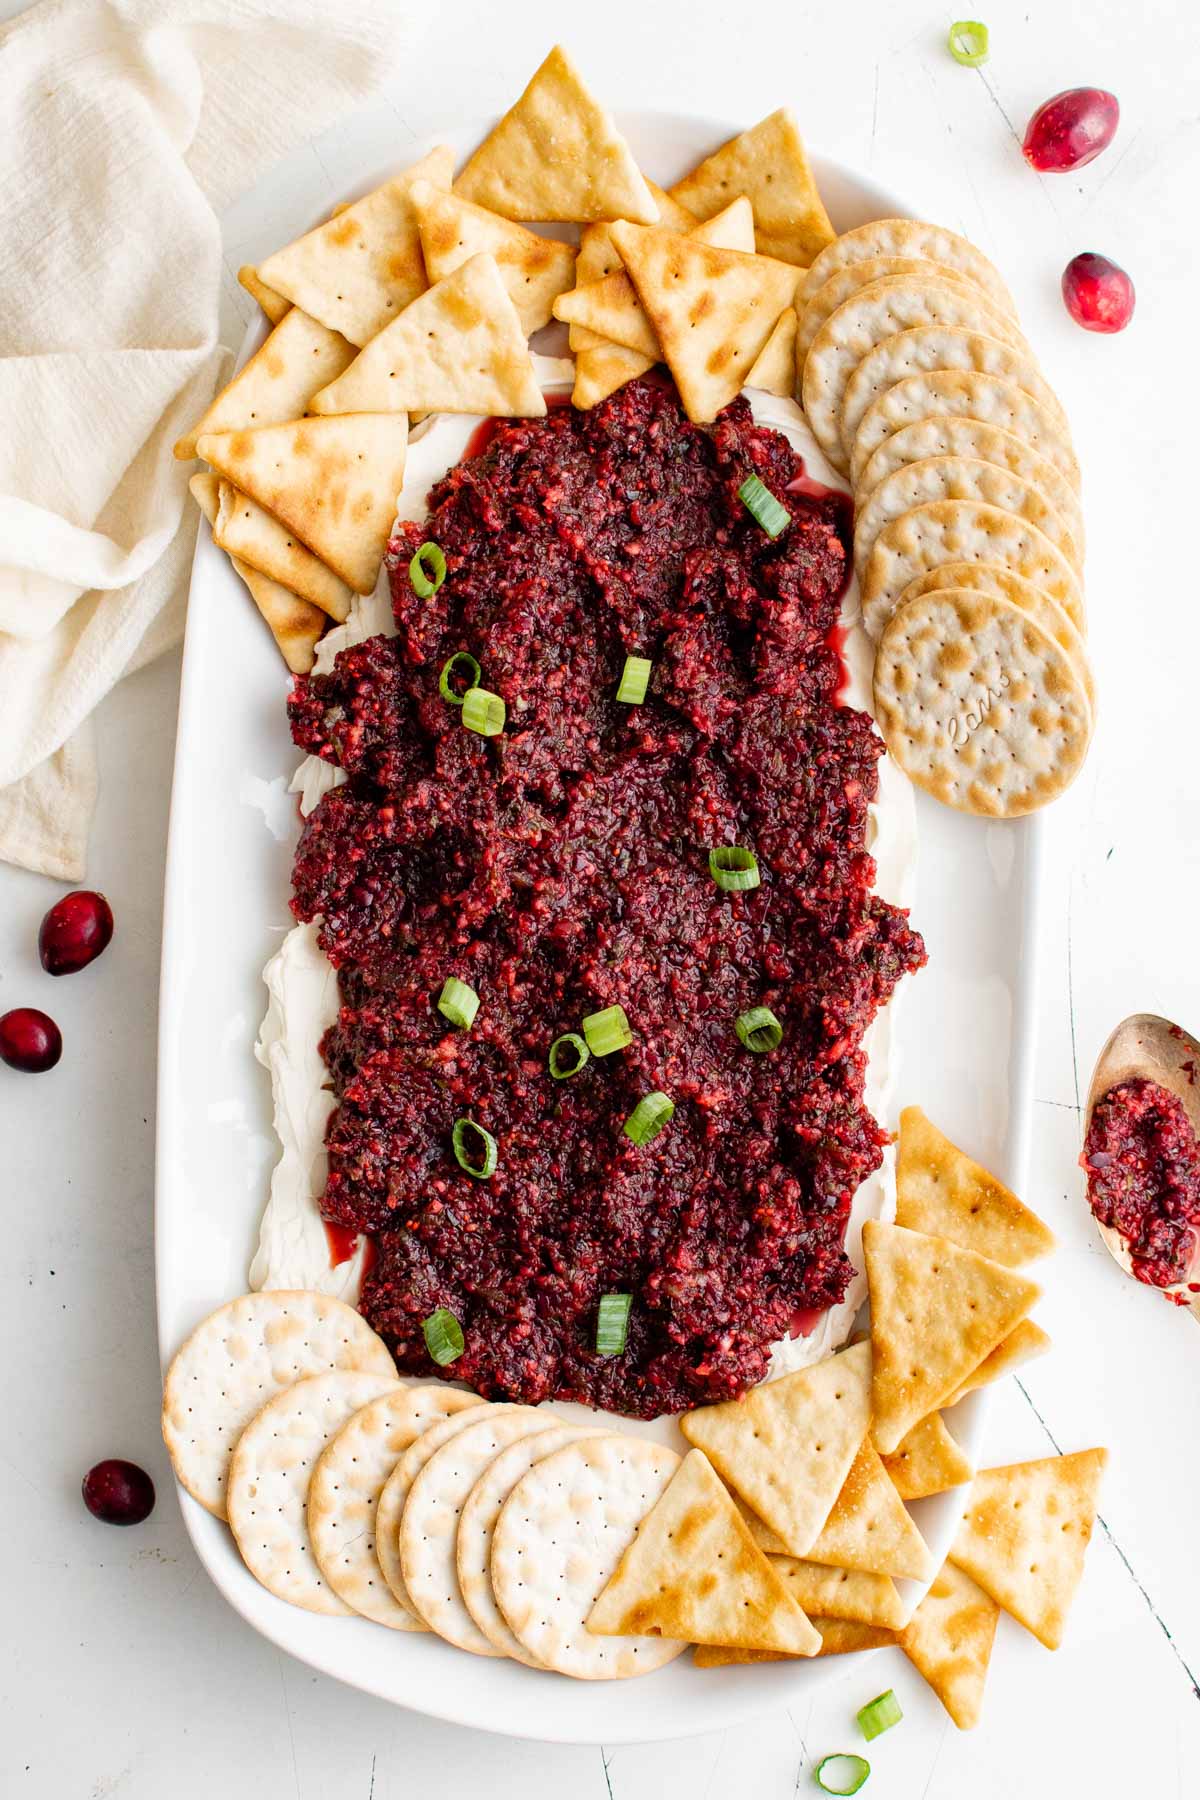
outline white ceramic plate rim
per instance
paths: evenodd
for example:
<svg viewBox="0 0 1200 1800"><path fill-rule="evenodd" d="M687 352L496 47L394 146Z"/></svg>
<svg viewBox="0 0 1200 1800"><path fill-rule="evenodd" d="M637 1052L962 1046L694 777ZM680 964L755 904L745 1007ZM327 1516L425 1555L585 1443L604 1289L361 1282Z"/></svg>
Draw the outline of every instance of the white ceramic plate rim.
<svg viewBox="0 0 1200 1800"><path fill-rule="evenodd" d="M388 1634L362 1620L328 1620L290 1608L258 1586L242 1565L225 1527L180 1490L184 1521L202 1563L232 1607L271 1642L327 1674L432 1717L508 1735L557 1742L638 1742L689 1735L735 1725L795 1700L802 1688L845 1671L848 1659L698 1671L686 1657L657 1674L627 1683L578 1683L463 1655L436 1640ZM168 845L159 1036L160 1064L156 1231L160 1348L164 1369L177 1344L166 1340L164 1321L182 1272L172 1251L178 1219L173 1157L179 1106L186 1100L167 1079L168 1049L188 1027L175 974L187 954L183 936L185 868L179 845L189 825L177 798L180 782L177 768ZM1019 835L1022 870L1018 932L1023 952L1011 993L1012 1047L1008 1067L1008 1151L1002 1172L1019 1190L1027 1167L1034 1059L1036 909L1040 862L1040 822L1034 818L1006 828ZM636 152L660 175L733 134L740 127L718 120L646 111L620 116ZM823 191L851 189L860 217L906 215L909 209L854 168L813 157ZM184 650L178 747L189 749L203 697L191 679L193 630L190 626ZM955 1428L978 1467L989 1397L980 1391L956 1410ZM932 1510L927 1533L944 1550L957 1526L965 1489L919 1504ZM233 575L202 530L192 572L192 593ZM462 150L478 139L492 122L484 119L430 134L428 143L447 138ZM347 193L367 191L395 167L395 159L347 186ZM240 363L266 335L265 322L253 322L242 345ZM346 1653L351 1633L366 1634L376 1654ZM249 1034L245 1046L248 1083L254 1080ZM427 147L424 139L402 155L409 162Z"/></svg>

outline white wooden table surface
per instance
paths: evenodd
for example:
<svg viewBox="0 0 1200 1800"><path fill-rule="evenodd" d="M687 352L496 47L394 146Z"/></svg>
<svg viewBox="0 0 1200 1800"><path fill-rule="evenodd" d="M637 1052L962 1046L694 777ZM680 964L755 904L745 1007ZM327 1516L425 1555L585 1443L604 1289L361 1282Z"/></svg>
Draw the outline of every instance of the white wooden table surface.
<svg viewBox="0 0 1200 1800"><path fill-rule="evenodd" d="M1005 1390L994 1410L994 1462L1105 1442L1113 1451L1096 1535L1066 1644L1054 1657L1002 1618L982 1727L960 1735L897 1651L823 1690L816 1703L733 1732L645 1748L548 1748L439 1726L319 1678L262 1642L217 1597L186 1542L159 1436L151 1236L155 1016L163 850L179 665L173 656L123 686L99 714L103 785L90 877L114 903L117 939L93 972L49 986L36 965L36 924L57 891L47 882L0 867L0 1005L48 1004L64 1028L66 1054L56 1074L34 1081L0 1069L0 1183L7 1243L0 1310L6 1425L0 1440L0 1561L5 1628L0 1656L0 1790L6 1797L283 1800L403 1800L428 1791L509 1800L637 1800L738 1791L773 1800L808 1791L816 1758L855 1744L854 1710L894 1684L906 1721L872 1747L871 1800L1038 1800L1062 1794L1194 1796L1200 1789L1200 1382L1196 1323L1118 1275L1089 1224L1078 1170L1079 1104L1096 1050L1111 1024L1132 1009L1162 1010L1197 1029L1200 987L1195 951L1200 865L1195 776L1200 619L1192 531L1199 528L1196 476L1200 22L1185 0L1137 10L1118 0L1033 5L983 0L993 57L980 73L958 68L943 50L952 9L922 0L870 0L824 7L787 0L611 0L588 10L534 0L437 0L417 13L384 115L394 120L398 163L416 118L486 111L510 100L551 42L565 37L602 95L617 104L691 110L750 121L786 101L815 146L857 165L984 246L1000 264L1073 423L1086 481L1092 640L1102 693L1101 725L1086 773L1050 821L1031 1199L1061 1235L1042 1314L1056 1351ZM1102 160L1076 176L1037 178L1015 146L1032 107L1060 88L1091 82L1113 88L1123 105L1119 138ZM1130 269L1140 298L1133 328L1111 341L1080 333L1057 298L1062 265L1079 249L1103 250ZM93 1460L116 1453L143 1462L159 1482L159 1507L141 1529L108 1531L82 1510L78 1481ZM361 121L315 143L282 203L304 218L337 182ZM234 208L227 228L230 267L268 245L244 242L246 208Z"/></svg>

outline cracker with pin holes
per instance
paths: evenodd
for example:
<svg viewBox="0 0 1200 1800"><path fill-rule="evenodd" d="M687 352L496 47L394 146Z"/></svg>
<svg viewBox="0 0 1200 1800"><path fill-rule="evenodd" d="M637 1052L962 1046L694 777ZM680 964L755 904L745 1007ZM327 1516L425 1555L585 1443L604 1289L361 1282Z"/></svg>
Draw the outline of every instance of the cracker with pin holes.
<svg viewBox="0 0 1200 1800"><path fill-rule="evenodd" d="M943 1492L970 1479L974 1466L938 1413L934 1411L911 1428L893 1453L882 1458L883 1466L901 1498L905 1500L918 1499Z"/></svg>
<svg viewBox="0 0 1200 1800"><path fill-rule="evenodd" d="M1009 1267L1020 1267L1049 1253L1055 1246L1054 1235L1044 1223L997 1178L950 1141L916 1105L901 1111L896 1170L896 1225L941 1236Z"/></svg>
<svg viewBox="0 0 1200 1800"><path fill-rule="evenodd" d="M725 205L731 195L745 194L753 205L758 253L792 263L802 271L835 236L809 163L794 115L783 107L721 145L671 188L671 197L698 219L708 219Z"/></svg>
<svg viewBox="0 0 1200 1800"><path fill-rule="evenodd" d="M681 1460L671 1448L645 1439L612 1435L580 1439L538 1462L519 1481L502 1508L493 1536L491 1559L492 1588L499 1606L514 1635L542 1666L583 1679L623 1679L650 1672L679 1656L685 1642L655 1635L601 1636L587 1630L587 1619L642 1522L665 1491Z"/></svg>
<svg viewBox="0 0 1200 1800"><path fill-rule="evenodd" d="M348 1614L352 1610L329 1586L312 1551L307 1526L307 1497L312 1472L326 1445L356 1411L397 1386L396 1376L333 1368L304 1378L274 1397L252 1419L239 1438L230 1463L227 1492L227 1518L244 1562L260 1583L277 1596L302 1609L316 1613Z"/></svg>
<svg viewBox="0 0 1200 1800"><path fill-rule="evenodd" d="M802 371L805 356L822 325L843 304L861 289L879 280L895 276L916 276L928 280L946 281L969 290L974 288L989 300L986 291L978 288L967 275L924 259L895 256L882 256L875 258L853 260L840 266L815 290L804 294L807 283L802 284L802 295L798 301L801 316L798 340L798 367Z"/></svg>
<svg viewBox="0 0 1200 1800"><path fill-rule="evenodd" d="M680 1425L687 1442L704 1451L722 1477L778 1537L787 1553L806 1557L841 1490L863 1442L870 1420L871 1350L867 1343L852 1346L821 1362L752 1389L740 1399L698 1409L681 1417Z"/></svg>
<svg viewBox="0 0 1200 1800"><path fill-rule="evenodd" d="M846 1620L866 1625L896 1629L904 1623L907 1610L891 1577L873 1572L835 1567L783 1556L771 1557L772 1566L805 1613L811 1617Z"/></svg>
<svg viewBox="0 0 1200 1800"><path fill-rule="evenodd" d="M555 298L574 283L577 252L574 246L536 234L517 222L507 220L456 195L439 191L430 183L415 184L413 198L427 274L431 285L443 279L475 254L491 254L527 337L549 322Z"/></svg>
<svg viewBox="0 0 1200 1800"><path fill-rule="evenodd" d="M895 1629L852 1621L813 1615L810 1621L821 1639L821 1647L816 1653L817 1657L847 1654L894 1645L899 1641ZM704 1668L787 1660L793 1660L777 1652L699 1645L695 1648L693 1660L697 1667Z"/></svg>
<svg viewBox="0 0 1200 1800"><path fill-rule="evenodd" d="M958 1729L970 1729L978 1722L1000 1608L969 1575L947 1560L898 1640L901 1648L939 1698Z"/></svg>
<svg viewBox="0 0 1200 1800"><path fill-rule="evenodd" d="M877 408L891 389L902 382L957 373L985 376L1017 388L1040 408L1040 416L1050 419L1067 456L1072 454L1070 433L1063 408L1042 374L1028 345L1017 346L983 330L941 324L912 327L885 339L863 357L846 384L840 416L853 471L860 471L881 439L909 419L901 414L894 425ZM917 399L914 416L925 416ZM867 412L874 422L868 430Z"/></svg>
<svg viewBox="0 0 1200 1800"><path fill-rule="evenodd" d="M235 555L230 558L235 572L246 586L260 614L268 626L289 670L297 674L310 673L314 665L317 645L329 622L328 614L281 583L253 568ZM220 479L211 470L201 470L189 479L189 489L211 527L216 524L219 509Z"/></svg>
<svg viewBox="0 0 1200 1800"><path fill-rule="evenodd" d="M873 1219L863 1227L863 1245L871 1308L872 1390L872 1435L882 1454L892 1454L915 1424L946 1401L966 1377L1031 1310L1041 1291L1029 1278L943 1239Z"/></svg>
<svg viewBox="0 0 1200 1800"><path fill-rule="evenodd" d="M393 1361L385 1345L356 1311L339 1300L309 1291L272 1290L240 1296L203 1319L178 1350L166 1373L162 1411L162 1432L178 1480L194 1498L219 1518L225 1518L225 1492L229 1458L242 1430L268 1400L303 1377L334 1368L396 1376Z"/></svg>
<svg viewBox="0 0 1200 1800"><path fill-rule="evenodd" d="M473 1408L433 1422L403 1451L379 1493L375 1523L375 1552L387 1585L401 1606L416 1615L416 1609L404 1584L399 1547L400 1522L412 1483L431 1455L474 1422L477 1409ZM505 1412L513 1409L481 1401L487 1412Z"/></svg>
<svg viewBox="0 0 1200 1800"><path fill-rule="evenodd" d="M230 555L286 587L339 623L347 618L355 595L349 586L306 547L277 518L227 480L219 480L217 513L213 525L213 540Z"/></svg>
<svg viewBox="0 0 1200 1800"><path fill-rule="evenodd" d="M1018 350L1027 349L1018 327L1003 313L991 307L980 290L956 281L912 275L885 277L856 292L825 321L809 346L801 375L802 404L815 436L836 469L847 470L854 432L842 409L849 381L862 360L880 344L910 329L934 326L986 333Z"/></svg>
<svg viewBox="0 0 1200 1800"><path fill-rule="evenodd" d="M893 758L916 784L955 809L993 818L1019 817L1054 800L1071 784L1085 760L1092 730L1091 708L1079 674L1056 641L1013 603L989 595L944 589L907 602L894 614L881 638L876 657L874 687L876 719Z"/></svg>
<svg viewBox="0 0 1200 1800"><path fill-rule="evenodd" d="M1082 554L1068 523L1031 479L978 458L948 453L896 468L869 494L858 497L854 538L854 556L857 569L864 568L881 530L919 505L947 500L978 502L1001 509L1033 525L1056 546L1078 575L1082 565Z"/></svg>
<svg viewBox="0 0 1200 1800"><path fill-rule="evenodd" d="M645 1518L586 1622L591 1633L630 1635L652 1633L692 1642L774 1650L797 1655L814 1655L821 1641L799 1605L754 1541L734 1503L702 1451L690 1450L650 1514Z"/></svg>
<svg viewBox="0 0 1200 1800"><path fill-rule="evenodd" d="M985 291L999 309L1015 318L1016 305L998 270L976 246L963 237L937 224L903 218L876 219L840 235L822 250L813 261L802 288L802 304L807 302L838 270L880 257L896 257L922 260L966 278Z"/></svg>
<svg viewBox="0 0 1200 1800"><path fill-rule="evenodd" d="M354 359L356 348L342 336L295 307L290 307L258 350L213 400L201 418L174 446L174 456L183 461L195 457L198 438L206 433L230 431L291 421L303 416L313 395L343 372Z"/></svg>
<svg viewBox="0 0 1200 1800"><path fill-rule="evenodd" d="M1107 1450L1095 1449L986 1470L977 1475L950 1555L952 1562L971 1576L998 1604L1051 1650L1060 1647L1067 1615L1082 1574L1085 1553L1094 1525L1099 1488L1107 1458Z"/></svg>
<svg viewBox="0 0 1200 1800"><path fill-rule="evenodd" d="M394 1630L425 1630L423 1622L395 1598L385 1580L375 1550L376 1514L380 1492L404 1450L433 1423L483 1405L478 1396L446 1385L422 1385L387 1392L355 1413L325 1447L312 1474L307 1503L308 1538L319 1567L332 1591L354 1611Z"/></svg>
<svg viewBox="0 0 1200 1800"><path fill-rule="evenodd" d="M398 1546L405 1590L419 1615L442 1639L479 1656L496 1656L497 1649L479 1629L466 1606L457 1577L456 1536L462 1508L476 1482L490 1464L511 1442L552 1429L558 1422L552 1412L516 1407L504 1412L490 1408L433 1453L412 1482L400 1519Z"/></svg>
<svg viewBox="0 0 1200 1800"><path fill-rule="evenodd" d="M1097 705L1096 685L1083 636L1067 615L1062 606L1033 582L996 563L954 561L925 570L901 591L900 604L932 591L952 589L989 593L1010 601L1032 618L1057 642L1082 680L1094 718Z"/></svg>
<svg viewBox="0 0 1200 1800"><path fill-rule="evenodd" d="M927 1580L935 1566L928 1547L890 1478L875 1446L867 1436L862 1443L830 1513L808 1553L809 1561L903 1578Z"/></svg>

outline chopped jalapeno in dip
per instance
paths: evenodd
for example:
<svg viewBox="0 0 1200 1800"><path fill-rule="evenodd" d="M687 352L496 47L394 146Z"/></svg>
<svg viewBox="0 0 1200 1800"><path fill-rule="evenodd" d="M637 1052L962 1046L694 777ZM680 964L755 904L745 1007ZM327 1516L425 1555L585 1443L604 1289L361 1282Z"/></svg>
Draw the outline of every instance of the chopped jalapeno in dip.
<svg viewBox="0 0 1200 1800"><path fill-rule="evenodd" d="M337 969L342 1009L321 1045L339 1107L329 1127L325 1218L374 1236L377 1254L359 1304L407 1373L434 1374L423 1323L441 1307L460 1321L464 1347L453 1373L489 1398L576 1400L648 1417L736 1395L766 1375L771 1348L795 1318L840 1302L852 1271L842 1244L855 1190L880 1164L886 1135L865 1106L863 1032L925 950L904 912L876 895L866 829L883 747L868 715L843 704L837 617L850 566L840 501L794 490L803 465L783 435L756 424L740 399L707 428L688 423L672 387L652 376L629 384L589 413L557 406L543 419L505 423L431 490L426 522L400 526L387 555L397 633L342 650L330 673L298 680L290 708L295 741L347 774L308 817L295 862L293 904ZM507 710L503 734L466 732L438 689L447 660L466 643ZM456 1165L451 1139L460 1119L473 1120L503 1148L486 1180ZM750 475L789 500L789 528L772 541L737 497ZM447 968L485 1000L469 1033L451 1028L435 1006ZM753 844L760 884L727 892L712 875L710 851ZM594 1018L622 1011L632 1028L616 1054L565 1055ZM675 1116L647 1147L622 1129L646 1095L669 1095ZM767 1007L782 1031L772 1054L747 1054L734 1024L754 1007ZM447 576L431 597L414 594L408 564L428 540L442 548ZM618 1352L596 1345L601 1300L629 1295L628 1332ZM652 661L655 679L638 706L617 701L628 657Z"/></svg>
<svg viewBox="0 0 1200 1800"><path fill-rule="evenodd" d="M1088 1201L1099 1224L1116 1232L1125 1243L1135 1277L1149 1285L1165 1289L1187 1280L1195 1258L1200 1227L1200 1147L1182 1102L1163 1085L1138 1076L1115 1085L1095 1106L1080 1162L1088 1176ZM1186 1293L1172 1293L1169 1297L1186 1305Z"/></svg>

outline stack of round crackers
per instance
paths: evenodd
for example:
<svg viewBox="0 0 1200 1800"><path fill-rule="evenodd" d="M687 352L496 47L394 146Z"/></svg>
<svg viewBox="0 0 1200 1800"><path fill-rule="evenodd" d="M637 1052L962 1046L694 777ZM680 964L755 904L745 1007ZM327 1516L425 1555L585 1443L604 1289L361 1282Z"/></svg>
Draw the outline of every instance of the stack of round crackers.
<svg viewBox="0 0 1200 1800"><path fill-rule="evenodd" d="M910 220L877 220L835 239L814 261L797 296L797 374L805 413L826 456L853 483L856 515L854 550L865 627L876 643L875 713L891 753L916 783L959 810L995 817L1022 816L1065 790L1084 761L1093 726L1095 693L1084 641L1083 530L1078 469L1065 416L1019 327L1011 297L997 271L972 244L941 227Z"/></svg>

